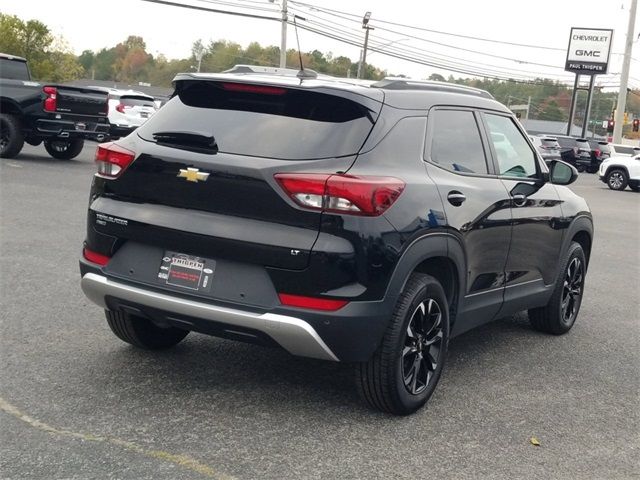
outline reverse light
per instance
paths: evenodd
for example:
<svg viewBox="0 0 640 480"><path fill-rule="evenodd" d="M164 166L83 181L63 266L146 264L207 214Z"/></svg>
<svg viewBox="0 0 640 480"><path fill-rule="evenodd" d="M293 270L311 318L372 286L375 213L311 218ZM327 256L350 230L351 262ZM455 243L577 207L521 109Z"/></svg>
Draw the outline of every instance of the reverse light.
<svg viewBox="0 0 640 480"><path fill-rule="evenodd" d="M57 108L57 88L52 86L43 86L43 91L47 97L45 98L44 103L44 110L50 112L56 112Z"/></svg>
<svg viewBox="0 0 640 480"><path fill-rule="evenodd" d="M393 177L359 176L333 174L281 173L274 176L276 180L294 202L305 208L347 214L365 216L379 216L389 208L397 199L405 188L405 182Z"/></svg>
<svg viewBox="0 0 640 480"><path fill-rule="evenodd" d="M93 263L103 266L107 265L110 259L110 257L93 251L85 247L83 250L83 255L85 259Z"/></svg>
<svg viewBox="0 0 640 480"><path fill-rule="evenodd" d="M316 310L329 311L335 311L345 306L349 302L345 300L340 300L319 298L279 293L278 296L282 305Z"/></svg>
<svg viewBox="0 0 640 480"><path fill-rule="evenodd" d="M95 156L95 160L98 167L98 175L107 178L116 178L132 163L135 158L135 152L129 150L113 142L109 142L98 145Z"/></svg>

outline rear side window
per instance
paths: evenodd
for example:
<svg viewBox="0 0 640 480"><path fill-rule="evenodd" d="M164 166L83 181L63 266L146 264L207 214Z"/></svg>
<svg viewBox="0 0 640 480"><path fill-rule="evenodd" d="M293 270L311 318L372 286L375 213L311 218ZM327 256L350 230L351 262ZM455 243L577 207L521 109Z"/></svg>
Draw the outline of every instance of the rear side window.
<svg viewBox="0 0 640 480"><path fill-rule="evenodd" d="M177 94L155 115L138 130L139 136L148 141L154 141L154 132L185 132L214 138L219 152L289 160L303 160L353 155L359 151L376 120L381 105L375 102L376 111L361 103L342 96L306 90L258 85L204 81L183 81L178 85Z"/></svg>
<svg viewBox="0 0 640 480"><path fill-rule="evenodd" d="M430 154L430 160L446 169L456 172L484 174L488 172L485 154L477 123L473 113L469 111L443 110L435 110L430 116L429 122L433 122L432 139Z"/></svg>
<svg viewBox="0 0 640 480"><path fill-rule="evenodd" d="M525 138L516 126L510 117L491 114L485 114L486 123L490 137L497 159L500 175L514 177L525 177L534 178L537 176L536 157Z"/></svg>
<svg viewBox="0 0 640 480"><path fill-rule="evenodd" d="M17 60L11 60L4 58L0 58L0 77L5 79L18 80L23 80L27 81L31 79L30 78L26 62Z"/></svg>

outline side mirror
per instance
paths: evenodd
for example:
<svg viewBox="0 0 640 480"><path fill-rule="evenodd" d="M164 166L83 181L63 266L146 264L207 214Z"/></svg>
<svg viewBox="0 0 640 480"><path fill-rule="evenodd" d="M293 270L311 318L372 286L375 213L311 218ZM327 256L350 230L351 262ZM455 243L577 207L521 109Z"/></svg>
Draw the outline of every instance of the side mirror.
<svg viewBox="0 0 640 480"><path fill-rule="evenodd" d="M574 182L578 177L578 172L576 168L569 164L563 161L555 160L549 165L550 171L549 177L552 184L563 185L568 185Z"/></svg>

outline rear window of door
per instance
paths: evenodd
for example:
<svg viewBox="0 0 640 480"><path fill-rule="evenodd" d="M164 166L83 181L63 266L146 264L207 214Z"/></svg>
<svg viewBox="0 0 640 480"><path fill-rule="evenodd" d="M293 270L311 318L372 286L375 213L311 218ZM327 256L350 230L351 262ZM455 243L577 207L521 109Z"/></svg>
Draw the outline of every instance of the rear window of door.
<svg viewBox="0 0 640 480"><path fill-rule="evenodd" d="M429 122L433 124L431 146L428 158L431 162L451 171L462 173L484 174L488 173L486 158L477 122L474 113L470 111L438 109L429 114Z"/></svg>
<svg viewBox="0 0 640 480"><path fill-rule="evenodd" d="M183 81L177 88L177 94L137 131L139 136L148 141L154 141L154 133L176 131L214 137L219 152L288 160L305 160L346 156L356 154L364 143L376 120L380 110L380 103L368 98L339 91L332 93L293 88L211 81Z"/></svg>
<svg viewBox="0 0 640 480"><path fill-rule="evenodd" d="M521 132L514 123L513 119L507 116L485 113L484 116L487 127L489 139L492 144L493 149L498 166L498 173L502 176L516 177L537 178L538 174L536 154L532 149Z"/></svg>

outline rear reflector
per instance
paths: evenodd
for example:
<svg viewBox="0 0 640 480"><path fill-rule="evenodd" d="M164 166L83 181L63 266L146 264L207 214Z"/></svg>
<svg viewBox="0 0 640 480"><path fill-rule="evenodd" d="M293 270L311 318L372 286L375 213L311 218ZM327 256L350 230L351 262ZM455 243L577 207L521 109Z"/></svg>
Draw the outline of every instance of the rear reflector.
<svg viewBox="0 0 640 480"><path fill-rule="evenodd" d="M335 311L345 306L349 301L343 300L325 299L321 298L301 296L288 294L279 293L278 296L282 305L325 311Z"/></svg>
<svg viewBox="0 0 640 480"><path fill-rule="evenodd" d="M103 266L107 265L111 257L106 256L90 250L84 247L83 251L83 255L85 259L93 263Z"/></svg>
<svg viewBox="0 0 640 480"><path fill-rule="evenodd" d="M268 95L283 95L286 93L286 89L278 87L237 83L222 83L222 86L225 90L237 92L241 92L254 93Z"/></svg>
<svg viewBox="0 0 640 480"><path fill-rule="evenodd" d="M47 97L45 98L44 103L44 110L50 112L56 112L57 108L57 88L50 86L43 87L43 91Z"/></svg>
<svg viewBox="0 0 640 480"><path fill-rule="evenodd" d="M378 216L388 209L397 199L404 189L405 183L395 177L358 176L335 174L284 173L276 174L275 178L292 200L301 206L310 209L347 214L365 216Z"/></svg>
<svg viewBox="0 0 640 480"><path fill-rule="evenodd" d="M113 142L108 142L98 146L96 151L95 160L98 166L98 175L107 178L116 178L132 163L135 158L135 152L129 150Z"/></svg>

